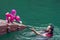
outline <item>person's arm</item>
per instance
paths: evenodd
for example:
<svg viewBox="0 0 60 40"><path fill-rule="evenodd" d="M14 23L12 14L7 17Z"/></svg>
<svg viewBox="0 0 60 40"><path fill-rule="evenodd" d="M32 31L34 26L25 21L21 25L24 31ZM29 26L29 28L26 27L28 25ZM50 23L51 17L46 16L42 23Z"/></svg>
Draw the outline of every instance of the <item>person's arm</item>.
<svg viewBox="0 0 60 40"><path fill-rule="evenodd" d="M30 29L37 35L38 35L46 37L48 36L46 35L47 33L42 34L39 32L37 32L34 28Z"/></svg>
<svg viewBox="0 0 60 40"><path fill-rule="evenodd" d="M22 24L21 18L18 16L16 16L16 21L21 24Z"/></svg>
<svg viewBox="0 0 60 40"><path fill-rule="evenodd" d="M8 17L7 17L9 13L8 11L5 15L6 22L8 22Z"/></svg>
<svg viewBox="0 0 60 40"><path fill-rule="evenodd" d="M34 29L35 28L30 29L37 35L39 35L41 34Z"/></svg>

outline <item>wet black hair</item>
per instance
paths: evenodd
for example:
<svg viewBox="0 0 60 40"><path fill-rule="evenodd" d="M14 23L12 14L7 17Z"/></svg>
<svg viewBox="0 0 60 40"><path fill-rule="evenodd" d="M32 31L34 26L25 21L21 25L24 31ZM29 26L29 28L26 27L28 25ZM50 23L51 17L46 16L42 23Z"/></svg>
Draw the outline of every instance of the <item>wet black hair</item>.
<svg viewBox="0 0 60 40"><path fill-rule="evenodd" d="M49 26L51 26L50 30L51 30L50 34L53 34L54 27L51 23Z"/></svg>

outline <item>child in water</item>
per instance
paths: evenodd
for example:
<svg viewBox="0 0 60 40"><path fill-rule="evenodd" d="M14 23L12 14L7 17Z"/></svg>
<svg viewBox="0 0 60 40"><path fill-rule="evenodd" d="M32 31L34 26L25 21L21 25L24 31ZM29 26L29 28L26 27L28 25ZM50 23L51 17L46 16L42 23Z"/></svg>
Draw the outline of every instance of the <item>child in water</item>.
<svg viewBox="0 0 60 40"><path fill-rule="evenodd" d="M17 21L18 23L22 23L22 22L19 16L16 16L16 10L14 9L12 9L11 13L7 12L6 15L6 22L9 23L14 23L12 22Z"/></svg>
<svg viewBox="0 0 60 40"><path fill-rule="evenodd" d="M47 40L53 36L53 32L54 28L53 25L49 25L46 30L43 31L46 33L40 34L42 33L38 32L33 28L30 29L37 35L44 36L42 37L46 37L49 38L45 40Z"/></svg>

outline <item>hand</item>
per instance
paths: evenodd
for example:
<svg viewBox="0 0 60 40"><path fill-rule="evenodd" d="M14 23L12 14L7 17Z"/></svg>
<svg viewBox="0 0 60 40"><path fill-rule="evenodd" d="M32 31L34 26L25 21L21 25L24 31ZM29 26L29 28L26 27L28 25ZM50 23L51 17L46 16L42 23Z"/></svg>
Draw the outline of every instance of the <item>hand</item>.
<svg viewBox="0 0 60 40"><path fill-rule="evenodd" d="M6 15L10 13L8 12L7 12Z"/></svg>
<svg viewBox="0 0 60 40"><path fill-rule="evenodd" d="M19 22L22 24L22 21Z"/></svg>

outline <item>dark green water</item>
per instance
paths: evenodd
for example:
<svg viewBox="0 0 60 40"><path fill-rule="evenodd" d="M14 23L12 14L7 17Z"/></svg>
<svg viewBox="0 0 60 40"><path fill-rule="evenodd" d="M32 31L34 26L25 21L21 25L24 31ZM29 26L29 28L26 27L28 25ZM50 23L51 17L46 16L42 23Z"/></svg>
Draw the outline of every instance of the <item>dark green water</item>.
<svg viewBox="0 0 60 40"><path fill-rule="evenodd" d="M33 26L37 29L35 30L40 30L41 28L39 27L42 27L42 29L46 27L49 23L51 23L55 25L54 34L53 38L51 39L54 40L59 40L60 36L60 31L59 33L60 25L60 0L0 0L0 17L1 19L5 19L5 14L6 12L10 12L12 8L13 9L16 9L17 11L17 15L19 15L20 16L22 21L23 21L23 24L29 25L33 27ZM35 40L35 38L36 38L34 34L28 34L32 32L28 29L25 29L25 30L14 32L8 34L2 35L4 36L0 36L0 40ZM28 30L28 31L27 32L27 30Z"/></svg>

